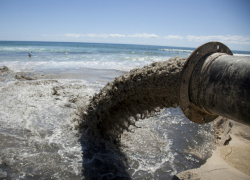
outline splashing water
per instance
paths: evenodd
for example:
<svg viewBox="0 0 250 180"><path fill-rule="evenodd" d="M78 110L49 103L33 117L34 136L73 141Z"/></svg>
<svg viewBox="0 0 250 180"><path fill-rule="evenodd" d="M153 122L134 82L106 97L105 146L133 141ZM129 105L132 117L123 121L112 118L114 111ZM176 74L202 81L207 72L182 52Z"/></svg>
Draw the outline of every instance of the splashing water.
<svg viewBox="0 0 250 180"><path fill-rule="evenodd" d="M180 72L186 59L177 57L161 62L156 62L142 68L133 70L115 79L112 83L108 83L100 92L92 97L82 116L83 120L80 127L82 133L81 142L84 148L83 153L83 158L84 176L88 179L131 179L131 177L143 177L142 179L149 179L156 178L165 172L170 172L168 176L177 172L173 162L177 153L172 153L169 147L172 143L170 139L167 140L166 133L162 132L156 133L160 131L167 130L167 128L154 128L154 124L151 118L163 108L177 107L179 103L179 88ZM138 128L136 122L140 119L145 119L146 117L148 122L147 125L151 124L156 132L147 130L147 128ZM135 134L123 133L125 129L129 132L134 131ZM129 154L129 160L127 159L126 154ZM183 115L178 119L184 119ZM194 125L194 129L199 130ZM190 156L184 158L194 158ZM174 110L169 111L174 113ZM134 130L130 125L135 128Z"/></svg>

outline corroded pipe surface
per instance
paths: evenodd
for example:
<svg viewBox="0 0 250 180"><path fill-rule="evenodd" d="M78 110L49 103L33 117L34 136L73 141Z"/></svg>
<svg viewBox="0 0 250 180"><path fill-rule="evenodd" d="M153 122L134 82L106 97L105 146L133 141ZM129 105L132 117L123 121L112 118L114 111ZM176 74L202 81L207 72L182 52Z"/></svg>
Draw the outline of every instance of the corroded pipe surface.
<svg viewBox="0 0 250 180"><path fill-rule="evenodd" d="M212 121L218 116L222 116L246 124L250 124L250 57L236 56L231 55L230 51L219 52L220 45L215 44L217 43L213 41L210 45L216 48L217 45L217 52L211 51L197 59L191 73L187 87L189 103L185 108L181 98L181 107L185 115L192 121L199 123L206 123ZM185 78L182 73L182 79ZM209 46L208 42L205 46ZM189 60L190 63L193 60ZM181 95L184 92L180 92ZM183 79L181 83L183 84Z"/></svg>
<svg viewBox="0 0 250 180"><path fill-rule="evenodd" d="M238 121L245 122L250 124L250 57L240 57L229 55L222 53L215 53L204 58L199 62L195 68L191 77L189 89L190 100L195 104L196 104L199 109L208 113L223 116L233 120Z"/></svg>

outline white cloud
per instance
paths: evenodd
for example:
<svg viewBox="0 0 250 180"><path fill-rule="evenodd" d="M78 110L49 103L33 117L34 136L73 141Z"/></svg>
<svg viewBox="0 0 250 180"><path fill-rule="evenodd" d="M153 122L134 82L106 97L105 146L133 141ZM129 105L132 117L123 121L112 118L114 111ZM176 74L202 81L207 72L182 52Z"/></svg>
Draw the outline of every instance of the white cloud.
<svg viewBox="0 0 250 180"><path fill-rule="evenodd" d="M62 35L62 36L74 38L85 37L95 38L97 37L101 38L116 37L126 37L125 35L119 34L66 34Z"/></svg>
<svg viewBox="0 0 250 180"><path fill-rule="evenodd" d="M125 35L121 34L87 34L82 36L87 37L92 37L90 38L98 37L102 38L115 37L127 37Z"/></svg>
<svg viewBox="0 0 250 180"><path fill-rule="evenodd" d="M77 38L78 38L83 35L80 34L66 34L62 36Z"/></svg>
<svg viewBox="0 0 250 180"><path fill-rule="evenodd" d="M165 39L177 39L182 40L183 38L183 36L175 35L167 35L169 36L164 36Z"/></svg>
<svg viewBox="0 0 250 180"><path fill-rule="evenodd" d="M110 37L127 37L125 35L119 34L109 34Z"/></svg>
<svg viewBox="0 0 250 180"><path fill-rule="evenodd" d="M57 38L61 37L72 38L81 38L85 37L90 38L136 38L160 38L178 40L182 40L186 39L193 42L203 42L203 43L211 41L218 41L229 44L233 44L250 45L250 36L239 36L235 35L235 36L230 35L224 36L220 35L212 36L199 36L189 35L185 37L178 35L173 35L161 36L154 34L141 33L129 34L130 35L118 34L81 34L67 33L69 34L55 35L41 35L48 38Z"/></svg>
<svg viewBox="0 0 250 180"><path fill-rule="evenodd" d="M127 37L143 38L156 38L161 37L155 34L151 34L141 33L135 33L137 34L127 35Z"/></svg>
<svg viewBox="0 0 250 180"><path fill-rule="evenodd" d="M250 44L250 36L221 36L222 35L214 36L194 36L188 35L186 38L190 41L202 42L211 41L220 41L232 44L243 44L247 45Z"/></svg>
<svg viewBox="0 0 250 180"><path fill-rule="evenodd" d="M63 36L73 38L85 37L96 38L106 38L110 37L117 38L132 37L137 38L154 38L161 37L155 34L152 34L140 33L128 35L118 34L72 34L70 33L68 34L61 35Z"/></svg>

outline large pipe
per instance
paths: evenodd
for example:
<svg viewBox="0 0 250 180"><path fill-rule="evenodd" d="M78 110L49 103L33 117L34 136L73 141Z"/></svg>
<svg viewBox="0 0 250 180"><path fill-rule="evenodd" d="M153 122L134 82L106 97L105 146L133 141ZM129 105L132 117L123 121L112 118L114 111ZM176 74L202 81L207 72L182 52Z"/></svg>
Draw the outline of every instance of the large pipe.
<svg viewBox="0 0 250 180"><path fill-rule="evenodd" d="M185 64L181 74L180 97L180 106L183 112L191 121L202 124L203 123L207 123L213 120L219 116L221 116L246 124L250 124L250 56L234 56L229 48L220 42L209 42L199 47L190 55Z"/></svg>

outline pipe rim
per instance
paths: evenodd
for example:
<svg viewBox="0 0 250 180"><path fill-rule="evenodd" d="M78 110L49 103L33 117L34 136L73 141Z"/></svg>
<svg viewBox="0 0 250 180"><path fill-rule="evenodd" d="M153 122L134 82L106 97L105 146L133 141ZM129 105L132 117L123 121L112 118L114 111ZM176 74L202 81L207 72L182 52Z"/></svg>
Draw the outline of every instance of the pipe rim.
<svg viewBox="0 0 250 180"><path fill-rule="evenodd" d="M221 53L225 53L229 55L234 55L231 51L227 46L220 42L213 41L204 44L200 46L194 50L186 61L183 68L181 72L180 91L180 106L185 116L190 120L196 123L202 124L207 123L212 121L219 116L211 114L210 114L200 111L191 101L190 103L189 94L189 85L192 73L197 63L205 56L211 53L215 53L217 52Z"/></svg>

